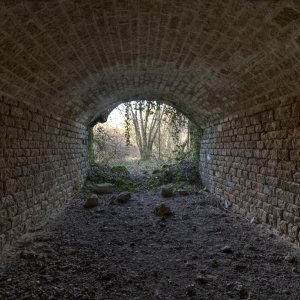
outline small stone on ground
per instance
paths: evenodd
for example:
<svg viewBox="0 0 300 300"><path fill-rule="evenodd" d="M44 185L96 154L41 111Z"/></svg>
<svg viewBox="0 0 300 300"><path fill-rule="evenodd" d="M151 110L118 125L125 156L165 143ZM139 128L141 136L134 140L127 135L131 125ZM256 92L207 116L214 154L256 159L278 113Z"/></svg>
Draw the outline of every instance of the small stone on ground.
<svg viewBox="0 0 300 300"><path fill-rule="evenodd" d="M124 204L128 202L131 198L131 193L129 192L123 192L118 195L116 197L114 201L114 202Z"/></svg>
<svg viewBox="0 0 300 300"><path fill-rule="evenodd" d="M292 300L299 299L300 291L300 275L298 271L299 251L277 237L270 238L269 233L261 230L254 224L228 210L224 217L221 210L210 206L194 205L195 201L204 199L204 195L188 195L184 201L179 197L168 199L142 191L133 193L136 201L131 201L129 205L110 205L111 195L101 195L101 213L97 213L98 208L92 210L82 209L85 198L75 199L60 213L39 230L32 232L2 254L0 269L0 299L11 300L40 299L90 299L113 300L135 299L152 300L182 299L225 300L230 299L267 300ZM161 218L152 212L157 210L163 212ZM164 213L173 214L166 222Z"/></svg>
<svg viewBox="0 0 300 300"><path fill-rule="evenodd" d="M225 245L221 250L221 252L228 254L232 254L234 252L231 247L230 245Z"/></svg>
<svg viewBox="0 0 300 300"><path fill-rule="evenodd" d="M102 194L110 194L112 193L114 189L114 185L110 183L102 183L100 184L96 184L94 188L97 193Z"/></svg>
<svg viewBox="0 0 300 300"><path fill-rule="evenodd" d="M169 207L164 204L162 204L158 206L155 209L155 214L160 217L166 217L171 215L172 213L170 207Z"/></svg>
<svg viewBox="0 0 300 300"><path fill-rule="evenodd" d="M178 192L179 195L183 196L187 196L191 193L187 190L183 189L179 189Z"/></svg>
<svg viewBox="0 0 300 300"><path fill-rule="evenodd" d="M166 198L174 196L174 187L171 185L165 185L161 187L161 195Z"/></svg>
<svg viewBox="0 0 300 300"><path fill-rule="evenodd" d="M92 208L98 206L99 204L98 196L94 194L92 195L91 195L85 200L84 207L87 208Z"/></svg>

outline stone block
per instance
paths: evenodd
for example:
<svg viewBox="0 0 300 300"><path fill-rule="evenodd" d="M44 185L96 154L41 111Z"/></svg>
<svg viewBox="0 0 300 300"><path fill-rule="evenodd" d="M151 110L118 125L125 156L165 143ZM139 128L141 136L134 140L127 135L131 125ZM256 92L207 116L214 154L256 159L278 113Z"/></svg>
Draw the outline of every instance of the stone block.
<svg viewBox="0 0 300 300"><path fill-rule="evenodd" d="M288 223L293 223L294 219L294 215L291 213L284 211L283 214L283 220L284 220Z"/></svg>
<svg viewBox="0 0 300 300"><path fill-rule="evenodd" d="M114 185L110 183L104 183L100 184L96 184L94 188L97 193L102 194L110 194L112 193L114 189Z"/></svg>
<svg viewBox="0 0 300 300"><path fill-rule="evenodd" d="M300 117L300 103L298 102L294 104L293 103L292 110L292 116L295 117Z"/></svg>
<svg viewBox="0 0 300 300"><path fill-rule="evenodd" d="M279 228L278 228L280 232L280 233L285 234L289 233L288 232L288 225L286 221L282 220L281 220L278 225L279 225Z"/></svg>
<svg viewBox="0 0 300 300"><path fill-rule="evenodd" d="M296 240L299 240L299 226L297 225L289 224L288 227L288 233L290 237Z"/></svg>
<svg viewBox="0 0 300 300"><path fill-rule="evenodd" d="M276 109L275 114L275 119L278 120L282 120L287 119L291 117L291 106L282 106L284 107L280 107Z"/></svg>
<svg viewBox="0 0 300 300"><path fill-rule="evenodd" d="M5 194L8 195L12 195L16 192L17 188L17 181L14 179L10 179L5 181Z"/></svg>
<svg viewBox="0 0 300 300"><path fill-rule="evenodd" d="M92 208L98 206L99 202L98 196L94 194L86 198L84 205L85 208Z"/></svg>
<svg viewBox="0 0 300 300"><path fill-rule="evenodd" d="M119 194L115 197L114 202L115 203L125 204L126 203L131 199L131 193L129 192L123 192Z"/></svg>
<svg viewBox="0 0 300 300"><path fill-rule="evenodd" d="M295 182L300 184L300 172L298 172L293 175L293 179Z"/></svg>

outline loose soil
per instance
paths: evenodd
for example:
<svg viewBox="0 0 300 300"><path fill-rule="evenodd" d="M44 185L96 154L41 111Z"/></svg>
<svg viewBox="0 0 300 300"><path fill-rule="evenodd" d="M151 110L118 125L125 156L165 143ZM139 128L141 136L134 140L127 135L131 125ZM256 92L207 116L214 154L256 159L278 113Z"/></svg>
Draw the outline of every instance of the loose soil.
<svg viewBox="0 0 300 300"><path fill-rule="evenodd" d="M102 196L102 205L92 209L83 208L84 199L80 198L76 199L59 214L51 219L42 227L35 229L12 247L4 251L0 271L0 299L99 299L103 300L124 299L278 299L300 299L299 252L289 244L273 234L263 230L236 214L210 206L205 195L178 196L173 198L164 199L159 195L152 195L146 191L133 193L131 202L119 205L109 205L109 195ZM173 214L166 218L160 218L154 213L155 207L162 203L170 207Z"/></svg>

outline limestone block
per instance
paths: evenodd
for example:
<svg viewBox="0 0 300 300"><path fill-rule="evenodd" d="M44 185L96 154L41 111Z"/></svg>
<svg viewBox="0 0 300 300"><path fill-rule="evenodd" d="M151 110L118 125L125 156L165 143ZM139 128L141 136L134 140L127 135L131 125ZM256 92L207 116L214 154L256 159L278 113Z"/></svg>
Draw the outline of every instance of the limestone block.
<svg viewBox="0 0 300 300"><path fill-rule="evenodd" d="M96 184L94 188L97 193L102 194L110 194L112 193L114 189L114 185L110 183L102 183L100 184Z"/></svg>
<svg viewBox="0 0 300 300"><path fill-rule="evenodd" d="M84 205L85 208L92 208L98 206L99 203L98 196L94 194L86 198Z"/></svg>

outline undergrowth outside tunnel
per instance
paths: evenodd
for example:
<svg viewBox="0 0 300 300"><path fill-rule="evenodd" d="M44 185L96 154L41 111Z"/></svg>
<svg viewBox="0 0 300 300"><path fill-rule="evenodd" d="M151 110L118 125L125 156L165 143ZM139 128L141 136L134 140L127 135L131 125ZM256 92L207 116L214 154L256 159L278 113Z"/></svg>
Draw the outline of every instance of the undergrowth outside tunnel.
<svg viewBox="0 0 300 300"><path fill-rule="evenodd" d="M108 182L113 184L121 190L135 190L144 189L157 190L161 185L172 184L178 189L183 188L194 190L201 188L201 181L199 177L199 146L200 130L184 115L173 107L154 101L139 100L121 104L110 113L107 123L103 124L98 123L93 127L90 148L91 165L87 181L101 183Z"/></svg>

